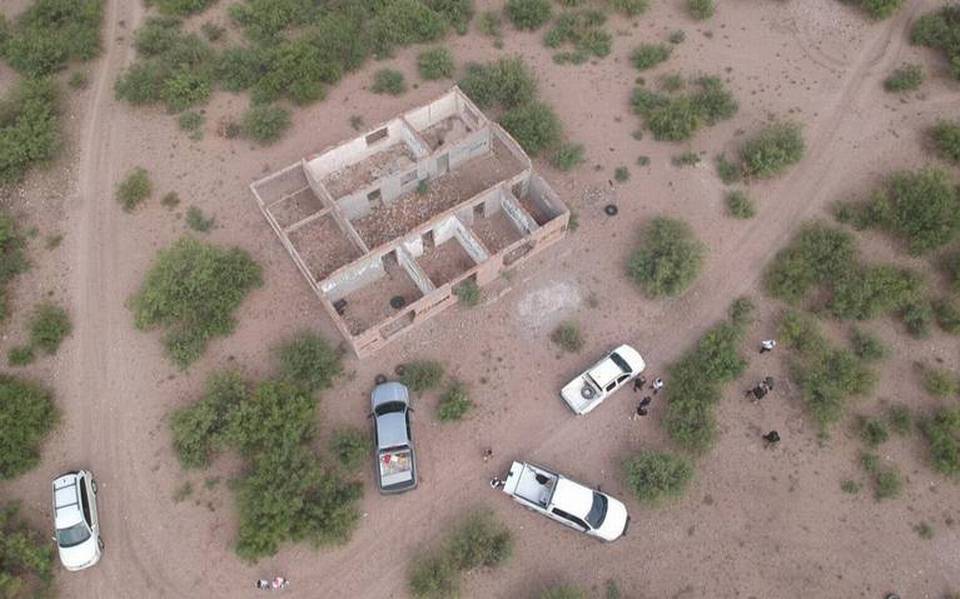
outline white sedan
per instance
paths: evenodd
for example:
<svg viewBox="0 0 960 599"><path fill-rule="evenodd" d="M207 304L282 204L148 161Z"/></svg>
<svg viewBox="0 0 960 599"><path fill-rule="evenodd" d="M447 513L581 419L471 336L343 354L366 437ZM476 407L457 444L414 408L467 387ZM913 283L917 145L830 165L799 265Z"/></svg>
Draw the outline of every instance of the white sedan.
<svg viewBox="0 0 960 599"><path fill-rule="evenodd" d="M53 481L53 505L55 525L55 538L60 559L65 568L72 571L82 570L96 564L102 555L103 543L101 539L96 499L97 487L92 474L88 471L80 470L63 474Z"/></svg>
<svg viewBox="0 0 960 599"><path fill-rule="evenodd" d="M638 351L628 345L621 345L560 390L562 398L577 415L583 415L589 413L608 397L643 371L646 364Z"/></svg>

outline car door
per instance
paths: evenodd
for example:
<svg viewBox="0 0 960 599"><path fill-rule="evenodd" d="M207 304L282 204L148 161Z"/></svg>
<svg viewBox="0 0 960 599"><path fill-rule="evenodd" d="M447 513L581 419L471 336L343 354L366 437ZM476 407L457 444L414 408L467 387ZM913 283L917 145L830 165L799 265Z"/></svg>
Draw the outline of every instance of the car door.
<svg viewBox="0 0 960 599"><path fill-rule="evenodd" d="M89 529L94 530L94 522L92 514L91 494L88 488L86 476L81 475L78 479L78 483L82 515L86 524Z"/></svg>
<svg viewBox="0 0 960 599"><path fill-rule="evenodd" d="M569 527L581 532L587 532L589 529L588 525L580 519L558 508L552 508L551 516L556 520Z"/></svg>
<svg viewBox="0 0 960 599"><path fill-rule="evenodd" d="M88 489L88 498L90 502L91 518L91 527L99 538L99 520L97 496L97 488L95 480L92 477L92 475L88 475L84 477L86 485Z"/></svg>

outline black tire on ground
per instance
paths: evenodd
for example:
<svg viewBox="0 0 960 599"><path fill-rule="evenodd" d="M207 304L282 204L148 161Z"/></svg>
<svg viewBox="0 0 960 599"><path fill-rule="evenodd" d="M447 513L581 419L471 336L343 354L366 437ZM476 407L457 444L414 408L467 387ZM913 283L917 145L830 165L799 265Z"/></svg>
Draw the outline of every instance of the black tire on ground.
<svg viewBox="0 0 960 599"><path fill-rule="evenodd" d="M102 538L103 537L98 537L98 546L101 551L103 551L104 547L104 542Z"/></svg>
<svg viewBox="0 0 960 599"><path fill-rule="evenodd" d="M93 491L94 494L98 494L98 486L96 480L91 480L91 487Z"/></svg>
<svg viewBox="0 0 960 599"><path fill-rule="evenodd" d="M604 212L609 216L614 216L618 214L618 207L613 204L609 204L604 207Z"/></svg>
<svg viewBox="0 0 960 599"><path fill-rule="evenodd" d="M387 379L386 375L382 374L377 374L375 377L375 382L378 386L387 382Z"/></svg>
<svg viewBox="0 0 960 599"><path fill-rule="evenodd" d="M402 376L406 373L406 368L404 364L400 364L395 367L394 371L397 376Z"/></svg>

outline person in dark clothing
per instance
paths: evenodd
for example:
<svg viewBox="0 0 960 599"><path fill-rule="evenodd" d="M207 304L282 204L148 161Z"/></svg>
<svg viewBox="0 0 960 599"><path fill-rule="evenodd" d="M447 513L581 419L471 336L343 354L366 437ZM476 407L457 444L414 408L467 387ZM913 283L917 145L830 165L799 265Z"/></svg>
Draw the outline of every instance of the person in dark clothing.
<svg viewBox="0 0 960 599"><path fill-rule="evenodd" d="M779 433L775 430L771 430L771 431L761 437L769 444L773 445L777 443L781 440Z"/></svg>
<svg viewBox="0 0 960 599"><path fill-rule="evenodd" d="M646 396L639 402L632 418L634 420L638 419L639 417L646 416L648 413L647 407L652 403L652 399L650 396Z"/></svg>
<svg viewBox="0 0 960 599"><path fill-rule="evenodd" d="M634 379L633 386L634 391L641 391L646 384L646 378L641 375Z"/></svg>
<svg viewBox="0 0 960 599"><path fill-rule="evenodd" d="M772 390L774 387L774 378L770 376L766 376L768 377L765 377L763 383L767 388L768 390Z"/></svg>

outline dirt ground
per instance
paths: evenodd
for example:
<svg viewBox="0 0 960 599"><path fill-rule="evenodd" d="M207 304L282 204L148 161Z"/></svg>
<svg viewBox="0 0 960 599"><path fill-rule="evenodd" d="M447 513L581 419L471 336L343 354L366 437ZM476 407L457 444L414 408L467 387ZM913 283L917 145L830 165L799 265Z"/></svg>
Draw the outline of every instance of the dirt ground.
<svg viewBox="0 0 960 599"><path fill-rule="evenodd" d="M367 397L374 375L412 358L436 357L471 388L476 413L461 424L439 426L431 414L436 397L421 398L414 429L423 484L413 493L382 498L367 473L362 520L349 545L328 550L293 544L258 565L244 564L231 551L237 524L233 498L225 483L206 489L204 477L230 478L242 465L226 455L204 473L183 473L172 452L166 415L196 399L209 372L233 364L254 377L269 374L269 348L303 326L336 338L335 330L255 205L247 187L251 181L354 134L348 118L357 113L369 123L382 121L440 94L450 82L425 82L397 99L367 92L377 62L343 80L325 101L296 112L290 134L270 149L215 135L217 119L244 111L248 99L220 92L207 109L206 137L190 142L168 114L121 104L112 97L115 77L134 57L130 33L146 17L140 1L107 0L106 54L91 66L91 87L68 99L67 153L47 171L36 173L4 203L41 233L30 245L33 269L15 283L14 316L4 327L2 353L21 340L28 308L48 293L69 306L76 328L57 357L41 359L26 372L53 384L63 417L37 469L0 487L0 497L22 499L25 515L39 527L50 527L49 480L60 471L84 465L100 480L105 555L98 567L73 575L58 569L56 584L63 597L255 597L255 578L280 573L292 580L288 597L405 598L409 557L436 542L448 525L472 505L489 506L516 534L515 554L509 566L464 577L464 597L527 598L552 582L576 583L599 595L610 578L631 598L876 598L895 590L905 598L937 598L960 585L960 526L960 487L931 471L920 437L895 438L881 447L881 458L897 463L908 480L902 498L877 504L868 492L848 496L839 489L841 479L862 477L856 461L861 444L847 426L821 444L786 377L783 350L752 358L749 371L718 406L719 441L697 464L696 478L684 500L660 509L642 508L629 497L618 476L618 459L635 449L667 447L658 402L639 424L628 419L636 397L624 390L587 417L574 418L556 396L561 385L602 352L623 341L639 347L655 377L744 293L760 299L760 270L804 220L826 216L828 205L875 184L883 171L933 162L919 132L940 116L958 117L958 86L939 57L907 43L909 23L939 3L916 0L890 20L874 24L837 0L723 0L714 19L697 25L683 13L680 0L659 0L636 21L613 17L614 47L610 57L580 67L555 65L539 33L507 32L502 52L476 33L448 39L459 63L517 52L535 67L545 100L555 106L571 138L586 145L589 164L563 175L539 160L536 165L579 216L580 229L523 268L477 309L451 309L369 360L347 359L348 376L321 398L321 432L343 423L366 427ZM243 246L264 266L265 282L240 308L236 333L211 345L201 361L182 374L162 354L158 333L137 332L126 304L156 252L185 232L182 214L193 203L218 219L212 241ZM640 41L661 41L674 28L688 33L670 60L644 78L671 72L721 74L742 105L736 117L677 145L630 137L639 124L626 103L636 75L627 55ZM527 512L486 485L516 457L541 462L626 500L633 519L629 536L611 545L599 544ZM805 124L808 157L784 177L750 187L760 209L755 219L739 222L723 215L723 189L711 166L677 169L669 157L691 148L710 158L773 117L792 118ZM638 228L651 216L664 213L684 217L711 248L704 273L684 296L670 300L645 300L622 274ZM938 333L923 341L907 338L891 320L868 323L892 348L875 395L859 401L857 412L876 414L887 400L901 401L920 411L932 403L919 386L912 364L922 359L958 366L958 341ZM158 193L134 214L124 213L112 198L116 182L138 164L149 169ZM904 61L919 62L934 74L920 93L901 98L881 92L881 79ZM581 355L557 355L548 338L553 323L576 317L585 327L587 346ZM885 239L871 233L860 243L869 256L917 265ZM769 373L782 383L758 406L743 400L740 388ZM764 299L750 342L769 336L779 307ZM392 61L416 82L414 47ZM777 449L763 449L759 433L776 428L784 439ZM169 189L181 194L182 206L171 212L157 201ZM609 183L616 165L629 165L633 177L623 186ZM175 504L172 494L185 480L193 481L194 496ZM935 538L923 541L911 528L923 520L935 527ZM60 232L66 239L54 250L43 249L43 237ZM605 216L601 196L616 197L619 215ZM485 446L496 448L492 462L479 459ZM10 70L0 67L0 85L12 81ZM640 154L651 157L649 167L634 166ZM1 6L12 13L27 3L18 1ZM223 0L210 14L223 18Z"/></svg>

